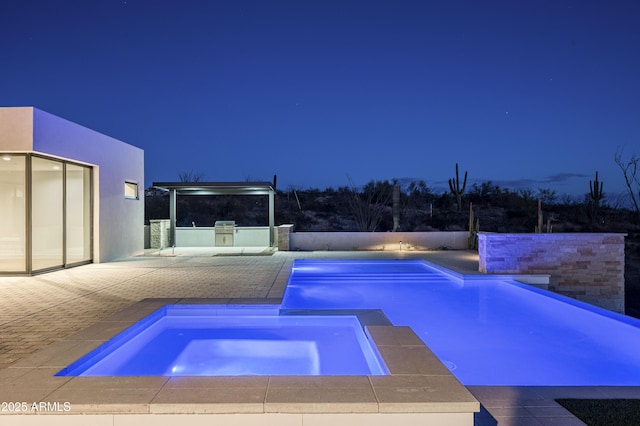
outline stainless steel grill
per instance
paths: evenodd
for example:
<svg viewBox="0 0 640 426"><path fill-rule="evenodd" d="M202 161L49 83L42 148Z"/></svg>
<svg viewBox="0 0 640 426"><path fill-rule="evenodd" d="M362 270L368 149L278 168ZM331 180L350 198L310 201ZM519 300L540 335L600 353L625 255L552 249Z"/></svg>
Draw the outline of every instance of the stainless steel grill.
<svg viewBox="0 0 640 426"><path fill-rule="evenodd" d="M235 221L216 221L214 225L215 235L215 246L234 246L234 235Z"/></svg>

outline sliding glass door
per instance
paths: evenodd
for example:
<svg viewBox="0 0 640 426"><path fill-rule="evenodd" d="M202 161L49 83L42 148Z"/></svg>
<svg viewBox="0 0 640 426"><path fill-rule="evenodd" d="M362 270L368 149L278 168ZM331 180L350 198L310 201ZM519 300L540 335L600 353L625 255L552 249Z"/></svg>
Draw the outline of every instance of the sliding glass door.
<svg viewBox="0 0 640 426"><path fill-rule="evenodd" d="M91 168L62 161L32 156L31 188L32 272L92 261L91 238L92 233L91 218Z"/></svg>
<svg viewBox="0 0 640 426"><path fill-rule="evenodd" d="M92 262L92 168L56 159L26 154L0 154L0 273L28 273Z"/></svg>
<svg viewBox="0 0 640 426"><path fill-rule="evenodd" d="M26 179L26 155L1 154L0 160L0 272L4 271L14 273L27 272L27 241L26 214L27 210Z"/></svg>
<svg viewBox="0 0 640 426"><path fill-rule="evenodd" d="M64 183L63 162L46 158L32 157L31 190L31 218L32 270L35 271L64 266L63 256L64 238L63 220L64 216L63 207Z"/></svg>
<svg viewBox="0 0 640 426"><path fill-rule="evenodd" d="M92 257L91 246L91 168L72 164L66 164L65 195L66 229L65 239L66 253L65 265L91 261Z"/></svg>

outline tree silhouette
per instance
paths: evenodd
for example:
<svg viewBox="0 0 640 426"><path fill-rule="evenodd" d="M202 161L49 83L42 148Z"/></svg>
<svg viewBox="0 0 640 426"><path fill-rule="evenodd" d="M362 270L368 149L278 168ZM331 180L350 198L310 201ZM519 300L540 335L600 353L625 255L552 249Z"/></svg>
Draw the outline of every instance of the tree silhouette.
<svg viewBox="0 0 640 426"><path fill-rule="evenodd" d="M618 149L614 158L616 163L622 171L627 189L635 211L638 223L640 223L640 208L638 204L638 200L640 197L640 172L639 168L640 164L640 157L634 152L628 161L622 160L622 149Z"/></svg>
<svg viewBox="0 0 640 426"><path fill-rule="evenodd" d="M393 185L387 181L371 181L367 184L359 191L353 184L349 177L349 195L346 199L359 231L375 232L380 223L392 197Z"/></svg>
<svg viewBox="0 0 640 426"><path fill-rule="evenodd" d="M180 183L181 182L187 182L191 183L202 182L205 176L204 172L200 172L188 171L186 172L180 172L178 175Z"/></svg>

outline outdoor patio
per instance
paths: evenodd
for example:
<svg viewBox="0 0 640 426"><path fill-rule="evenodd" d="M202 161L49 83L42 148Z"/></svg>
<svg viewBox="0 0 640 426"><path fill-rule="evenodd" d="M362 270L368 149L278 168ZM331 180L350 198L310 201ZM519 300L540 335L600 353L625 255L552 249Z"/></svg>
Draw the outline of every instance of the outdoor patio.
<svg viewBox="0 0 640 426"><path fill-rule="evenodd" d="M22 392L30 379L35 387L44 378L24 377L16 366L35 353L144 299L176 299L195 298L242 299L249 303L279 303L288 279L290 266L295 258L421 258L464 274L478 273L477 253L461 251L405 252L270 252L267 248L245 249L169 249L115 262L88 265L31 277L0 277L0 401L23 401L28 396ZM553 400L559 397L640 398L640 387L545 388L539 387L476 387L468 388L483 405L483 411L475 417L477 425L506 425L583 424ZM18 416L11 416L12 424L18 424ZM43 400L56 389L41 394Z"/></svg>

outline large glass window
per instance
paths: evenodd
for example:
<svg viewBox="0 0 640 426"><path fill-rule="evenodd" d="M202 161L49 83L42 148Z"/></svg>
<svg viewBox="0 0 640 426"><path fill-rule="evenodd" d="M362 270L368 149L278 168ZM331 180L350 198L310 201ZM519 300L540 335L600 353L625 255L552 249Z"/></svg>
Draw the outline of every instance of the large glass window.
<svg viewBox="0 0 640 426"><path fill-rule="evenodd" d="M32 193L31 206L31 221L32 235L31 241L32 249L32 270L35 271L55 267L63 266L63 162L44 158L32 157L31 189Z"/></svg>
<svg viewBox="0 0 640 426"><path fill-rule="evenodd" d="M91 260L91 168L72 164L66 164L66 189L65 193L66 209L66 264L70 264L87 261Z"/></svg>
<svg viewBox="0 0 640 426"><path fill-rule="evenodd" d="M26 228L26 156L20 155L0 154L0 271L13 272L25 272L27 259Z"/></svg>
<svg viewBox="0 0 640 426"><path fill-rule="evenodd" d="M27 154L0 154L0 273L28 273L90 262L92 258L92 168L51 158Z"/></svg>

